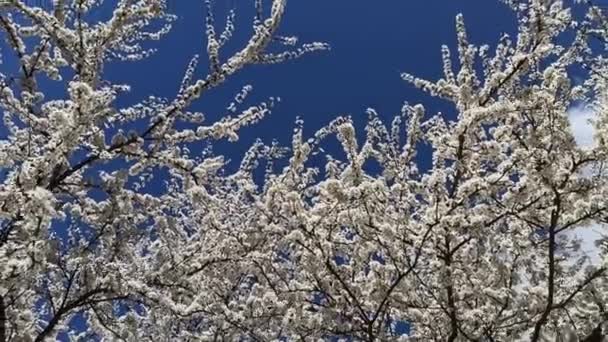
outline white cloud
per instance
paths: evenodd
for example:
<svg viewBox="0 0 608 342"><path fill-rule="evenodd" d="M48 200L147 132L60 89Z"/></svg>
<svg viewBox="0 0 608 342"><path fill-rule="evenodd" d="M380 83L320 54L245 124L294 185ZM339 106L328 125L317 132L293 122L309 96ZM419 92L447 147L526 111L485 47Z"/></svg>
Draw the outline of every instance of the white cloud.
<svg viewBox="0 0 608 342"><path fill-rule="evenodd" d="M580 105L582 106L573 107L568 111L568 115L573 135L577 144L583 148L590 148L594 146L595 142L593 137L594 129L590 122L590 120L594 118L594 112L590 108Z"/></svg>
<svg viewBox="0 0 608 342"><path fill-rule="evenodd" d="M594 111L587 106L582 105L571 108L568 112L568 116L573 134L577 145L583 148L591 148L595 146L594 136L594 129L590 121L595 117ZM606 228L599 224L589 224L591 225L582 226L563 233L570 238L575 238L581 242L581 252L585 254L589 257L589 263L597 265L600 262L599 249L594 243L601 238L601 232Z"/></svg>
<svg viewBox="0 0 608 342"><path fill-rule="evenodd" d="M562 233L569 237L569 239L573 239L580 240L581 246L580 252L584 254L589 258L588 263L592 265L597 265L601 262L600 258L599 249L594 243L602 237L602 231L605 231L605 227L599 224L592 224L590 225L582 226Z"/></svg>

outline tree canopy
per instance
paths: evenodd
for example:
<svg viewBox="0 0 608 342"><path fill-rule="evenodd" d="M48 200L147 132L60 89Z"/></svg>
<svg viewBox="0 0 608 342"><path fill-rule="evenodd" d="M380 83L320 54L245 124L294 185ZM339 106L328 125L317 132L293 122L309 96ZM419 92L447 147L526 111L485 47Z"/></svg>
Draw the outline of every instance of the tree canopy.
<svg viewBox="0 0 608 342"><path fill-rule="evenodd" d="M55 0L50 8L37 7L24 0L0 0L0 30L10 49L2 54L16 61L14 69L0 71L0 106L3 116L0 132L0 341L87 340L163 341L309 341L325 340L398 341L590 341L608 326L608 241L604 238L608 209L608 127L606 42L608 26L603 8L587 1L535 0L502 0L516 16L517 34L503 35L495 46L471 44L462 15L456 18L456 49L441 47L443 78L434 81L403 73L402 79L451 104L458 115L453 120L426 110L424 104L408 104L388 123L370 108L365 132L358 132L350 117L337 117L308 137L303 133L303 120L295 122L291 147L258 141L244 154L236 171L228 171L226 159L212 150L214 140L237 141L240 128L257 122L273 110L278 98L248 106L249 85L234 96L223 119L214 122L190 107L206 93L250 65L278 63L330 48L326 43L305 43L277 33L287 0L250 0L254 14L250 36L239 48L230 43L238 27L234 10L218 26L210 0L204 1L208 70L201 70L194 55L173 98L152 97L124 107L116 101L130 91L129 84L114 84L105 78L104 67L116 61L137 63L154 53L153 42L167 34L177 17L169 13L166 0ZM567 115L581 105L593 112L594 144L577 145ZM576 233L593 225L602 230L594 253L584 250ZM50 97L40 79L49 78L64 91L64 97ZM113 6L112 16L103 20L86 15L98 6ZM343 151L331 156L322 145L336 138ZM424 150L433 155L431 167L424 167L417 156ZM163 184L161 191L147 191L152 182Z"/></svg>

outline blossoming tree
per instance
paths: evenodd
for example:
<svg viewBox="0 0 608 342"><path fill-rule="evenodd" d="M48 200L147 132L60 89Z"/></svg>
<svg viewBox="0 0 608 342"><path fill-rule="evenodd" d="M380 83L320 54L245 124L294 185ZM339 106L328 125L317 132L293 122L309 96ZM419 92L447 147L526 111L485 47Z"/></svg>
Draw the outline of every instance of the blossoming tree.
<svg viewBox="0 0 608 342"><path fill-rule="evenodd" d="M272 109L273 100L247 108L242 106L252 87L246 86L229 106L230 115L214 123L190 108L193 102L243 68L255 63L277 63L328 47L320 42L298 46L295 38L276 35L286 0L252 1L256 13L251 38L239 49L226 55L225 46L235 32L235 12L230 13L221 32L217 29L209 0L205 22L209 71L202 73L196 56L188 66L179 91L172 100L153 97L123 109L114 102L130 88L104 79L103 67L115 60L138 62L154 52L143 47L167 33L176 18L168 13L166 0L116 0L112 17L105 21L87 21L87 13L103 2L99 0L56 0L48 11L21 0L0 1L0 27L19 68L0 73L0 106L4 115L0 155L0 341L44 341L58 338L141 341L152 340L267 341L345 338L368 341L411 339L426 341L565 341L595 338L608 321L606 246L599 238L596 256L590 256L573 233L604 222L608 216L608 187L604 164L608 157L608 130L604 46L608 31L601 8L586 3L587 16L576 21L571 9L560 0L504 0L519 18L516 36L503 36L495 48L470 44L462 16L457 17L457 52L442 48L444 78L432 82L404 73L404 80L453 104L458 117L454 120L427 113L423 105L407 105L387 126L371 108L364 138L359 140L350 117L338 117L309 138L303 136L303 122L297 121L290 148L256 142L244 155L236 172L225 171L226 160L209 150L194 150L191 143L222 139L237 140L239 127L255 123ZM568 122L568 110L582 102L595 111L596 144L587 148L577 145ZM66 89L63 99L48 99L38 81L43 76L53 79ZM345 157L327 155L320 146L337 137ZM432 166L422 168L417 153L424 144L432 148ZM286 52L268 52L271 44L286 44ZM161 191L147 191L152 181L164 183ZM366 166L372 160L382 171L372 173ZM265 168L263 181L254 176L257 169ZM573 74L586 77L580 85L573 82ZM325 157L325 166L315 162L313 156ZM288 162L284 168L274 167L281 160ZM134 122L143 129L129 131Z"/></svg>

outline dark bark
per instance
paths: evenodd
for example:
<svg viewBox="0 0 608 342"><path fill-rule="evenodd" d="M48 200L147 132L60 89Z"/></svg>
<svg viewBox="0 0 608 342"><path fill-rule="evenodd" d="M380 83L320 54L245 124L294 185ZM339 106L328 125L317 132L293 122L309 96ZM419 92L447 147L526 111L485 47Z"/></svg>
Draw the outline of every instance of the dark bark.
<svg viewBox="0 0 608 342"><path fill-rule="evenodd" d="M7 318L6 315L6 311L4 302L4 298L0 295L0 342L3 342L7 341L6 330L6 322Z"/></svg>
<svg viewBox="0 0 608 342"><path fill-rule="evenodd" d="M602 341L604 336L603 334L601 325L598 325L588 336L584 338L581 342L600 342Z"/></svg>

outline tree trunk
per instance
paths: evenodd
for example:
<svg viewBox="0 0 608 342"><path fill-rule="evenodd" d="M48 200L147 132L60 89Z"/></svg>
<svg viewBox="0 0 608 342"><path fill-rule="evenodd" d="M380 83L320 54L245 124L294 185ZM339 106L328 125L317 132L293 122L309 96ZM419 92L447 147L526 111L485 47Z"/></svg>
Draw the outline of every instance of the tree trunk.
<svg viewBox="0 0 608 342"><path fill-rule="evenodd" d="M2 296L0 294L0 342L4 342L7 341L6 332L6 321L7 319L5 309L4 300Z"/></svg>

